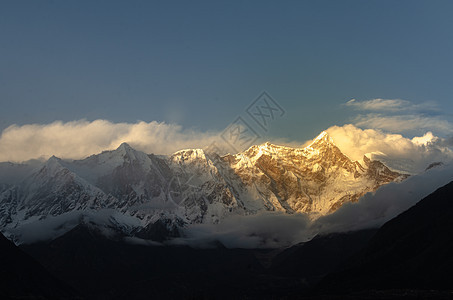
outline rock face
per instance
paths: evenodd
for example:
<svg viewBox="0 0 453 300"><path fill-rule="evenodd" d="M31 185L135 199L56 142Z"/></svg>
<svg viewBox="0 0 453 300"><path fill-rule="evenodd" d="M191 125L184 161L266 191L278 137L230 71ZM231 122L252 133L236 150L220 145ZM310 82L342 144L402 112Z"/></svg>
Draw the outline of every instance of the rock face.
<svg viewBox="0 0 453 300"><path fill-rule="evenodd" d="M289 213L297 212L321 214L323 215L334 211L344 203L357 201L365 193L376 190L380 186L389 182L403 180L405 175L394 172L378 161L370 161L365 155L362 162L353 161L343 154L326 132L322 132L309 146L299 149L277 146L268 143L258 146L254 146L242 153L227 158L235 172L248 187L256 187L256 193L268 201L266 207L270 210L282 210Z"/></svg>
<svg viewBox="0 0 453 300"><path fill-rule="evenodd" d="M379 161L372 161L365 156L362 161L352 161L337 147L327 133L323 132L306 148L292 148L273 145L269 143L252 147L241 153L222 156L199 149L181 150L169 156L150 155L135 150L125 143L113 151L106 151L82 160L66 161L53 157L43 164L27 169L22 165L0 164L0 179L9 177L2 173L23 174L12 180L0 181L0 229L6 234L21 241L21 228L54 218L56 223L79 223L87 212L104 212L99 223L127 234L139 232L160 220L158 228L165 227L175 236L177 232L176 227L196 223L217 223L232 215L248 215L263 211L278 211L288 213L307 213L314 217L331 213L347 202L357 201L364 194L375 190L380 186L389 182L403 180L407 176L392 171Z"/></svg>

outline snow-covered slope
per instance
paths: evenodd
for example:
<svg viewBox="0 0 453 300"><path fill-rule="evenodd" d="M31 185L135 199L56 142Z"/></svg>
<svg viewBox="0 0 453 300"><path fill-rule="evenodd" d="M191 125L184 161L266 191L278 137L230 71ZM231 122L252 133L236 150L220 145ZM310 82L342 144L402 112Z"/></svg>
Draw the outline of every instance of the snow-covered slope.
<svg viewBox="0 0 453 300"><path fill-rule="evenodd" d="M252 147L242 153L230 156L226 158L230 163L235 172L247 186L252 187L261 198L267 201L268 210L282 210L289 213L298 212L317 214L326 214L334 211L346 202L356 201L365 193L376 190L379 186L394 181L403 180L405 176L390 170L379 161L370 161L365 155L362 162L352 161L340 151L326 132L322 132L308 147L298 149L273 145L269 143Z"/></svg>
<svg viewBox="0 0 453 300"><path fill-rule="evenodd" d="M171 236L175 235L175 228L188 224L199 223L218 223L229 216L255 214L261 211L277 211L291 214L296 212L309 214L314 217L335 211L344 203L358 200L363 195L389 182L403 180L405 175L394 172L378 161L372 161L365 156L361 162L349 160L334 143L327 133L323 132L306 148L290 148L267 143L252 147L241 153L221 157L216 154L207 154L203 149L188 149L179 151L169 156L158 156L137 151L125 143L113 151L105 151L82 160L66 161L53 157L43 164L34 168L8 164L0 164L0 179L8 177L3 174L16 169L14 180L3 180L0 184L0 229L8 235L15 231L16 240L21 241L19 229L25 225L47 223L49 219L66 220L65 216L79 212L89 216L89 220L82 218L83 222L92 222L128 235L138 233L159 231L159 238L163 234L161 228L166 227ZM96 220L96 212L102 212L102 217ZM111 216L106 218L106 208Z"/></svg>

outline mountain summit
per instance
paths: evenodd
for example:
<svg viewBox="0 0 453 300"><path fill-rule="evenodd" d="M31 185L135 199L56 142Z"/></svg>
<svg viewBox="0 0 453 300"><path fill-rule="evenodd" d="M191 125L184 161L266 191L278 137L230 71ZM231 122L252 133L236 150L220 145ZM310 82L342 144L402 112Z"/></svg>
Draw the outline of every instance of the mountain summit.
<svg viewBox="0 0 453 300"><path fill-rule="evenodd" d="M330 136L326 131L323 131L315 138L309 146L309 147L314 148L321 147L319 146L326 145L335 145L333 140Z"/></svg>

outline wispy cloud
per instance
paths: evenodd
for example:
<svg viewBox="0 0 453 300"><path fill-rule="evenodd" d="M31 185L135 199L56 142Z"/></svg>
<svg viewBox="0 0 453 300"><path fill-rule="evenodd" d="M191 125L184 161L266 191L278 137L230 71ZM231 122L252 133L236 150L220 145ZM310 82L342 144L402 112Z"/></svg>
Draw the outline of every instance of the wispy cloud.
<svg viewBox="0 0 453 300"><path fill-rule="evenodd" d="M383 99L377 98L379 99L374 99L362 101L357 101L356 99L352 99L345 103L346 106L352 107L360 110L375 111L399 111L410 106L410 102L405 100L395 99Z"/></svg>
<svg viewBox="0 0 453 300"><path fill-rule="evenodd" d="M428 113L433 114L439 112L439 108L435 102L430 101L419 103L414 103L410 101L399 99L389 99L375 98L377 99L372 99L360 101L353 99L350 100L343 105L347 106L352 107L358 110L364 111L385 112L398 112L403 111L407 112Z"/></svg>
<svg viewBox="0 0 453 300"><path fill-rule="evenodd" d="M449 134L453 133L453 124L444 119L439 116L424 116L420 114L409 114L405 115L401 114L397 115L369 114L361 115L356 116L354 123L359 127L381 129L391 132L404 132L417 130L441 132L445 134Z"/></svg>
<svg viewBox="0 0 453 300"><path fill-rule="evenodd" d="M430 102L414 103L410 101L398 99L383 99L380 98L376 99L359 101L355 99L348 100L344 105L360 112L353 120L354 124L363 128L382 129L390 132L403 133L417 133L429 131L433 131L442 135L448 135L453 133L453 124L447 120L438 107L435 102Z"/></svg>

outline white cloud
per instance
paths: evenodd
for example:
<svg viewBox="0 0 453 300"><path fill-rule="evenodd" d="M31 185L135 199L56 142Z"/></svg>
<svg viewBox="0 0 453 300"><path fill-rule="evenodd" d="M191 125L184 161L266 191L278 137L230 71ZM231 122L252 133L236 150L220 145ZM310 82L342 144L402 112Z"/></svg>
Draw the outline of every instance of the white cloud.
<svg viewBox="0 0 453 300"><path fill-rule="evenodd" d="M213 245L212 240L219 241L225 246L229 248L273 248L286 247L302 241L306 241L312 238L314 234L309 225L310 221L307 215L303 214L298 214L290 215L282 213L272 212L263 212L255 215L239 216L234 216L225 219L219 224L198 224L190 225L184 230L186 237L177 239L171 243L180 244L187 244L198 247L208 247Z"/></svg>
<svg viewBox="0 0 453 300"><path fill-rule="evenodd" d="M447 163L453 160L453 153L446 143L446 140L436 137L430 132L421 137L416 137L412 139L406 138L400 134L391 134L372 129L361 129L351 124L341 126L333 126L326 130L334 141L337 146L349 157L353 160L358 160L362 159L364 154L368 154L372 158L380 160L393 169L411 173L417 173L423 171L430 163L439 161Z"/></svg>
<svg viewBox="0 0 453 300"><path fill-rule="evenodd" d="M438 116L425 116L417 114L401 115L394 115L370 114L356 116L354 121L355 125L366 128L382 129L391 132L404 132L420 130L425 130L437 131L445 134L449 134L453 133L453 124Z"/></svg>
<svg viewBox="0 0 453 300"><path fill-rule="evenodd" d="M347 106L353 107L360 110L379 111L399 111L411 105L409 101L397 99L383 99L377 98L379 99L374 99L362 101L357 101L356 99L352 99L344 104Z"/></svg>
<svg viewBox="0 0 453 300"><path fill-rule="evenodd" d="M432 144L436 143L439 139L438 137L434 136L432 132L427 132L426 134L421 137L415 137L411 140L414 144L419 146Z"/></svg>
<svg viewBox="0 0 453 300"><path fill-rule="evenodd" d="M400 111L409 112L425 113L428 112L438 112L439 110L435 102L424 102L415 104L410 101L398 99L387 99L377 98L375 99L359 101L355 99L352 99L345 103L346 106L352 107L358 110L366 111L385 112L402 112Z"/></svg>
<svg viewBox="0 0 453 300"><path fill-rule="evenodd" d="M122 142L127 142L133 147L146 153L169 154L185 148L205 148L215 141L217 146L222 149L223 144L217 132L203 132L184 129L178 125L154 122L120 123L114 123L104 120L87 121L83 120L64 123L60 122L54 122L49 124L13 125L4 130L0 138L0 161L23 161L35 158L46 158L52 155L67 159L79 159L106 150L116 149ZM351 124L342 126L333 126L327 130L341 150L353 160L361 160L364 154L369 153L395 169L413 173L423 170L427 165L435 161L447 162L451 159L452 154L448 147L449 140L437 138L431 133L422 137L416 137L411 140L406 138L399 134L388 134L378 130L371 129L363 130Z"/></svg>
<svg viewBox="0 0 453 300"><path fill-rule="evenodd" d="M76 159L103 151L117 148L122 142L126 142L136 149L149 153L162 154L169 154L182 149L207 147L210 143L218 139L218 134L214 132L203 132L185 129L178 125L155 122L119 123L114 123L104 120L96 120L91 122L82 120L64 123L59 121L48 124L33 124L20 126L12 125L3 131L0 138L0 161L11 161L18 162L41 157L46 158L54 155L61 158Z"/></svg>

